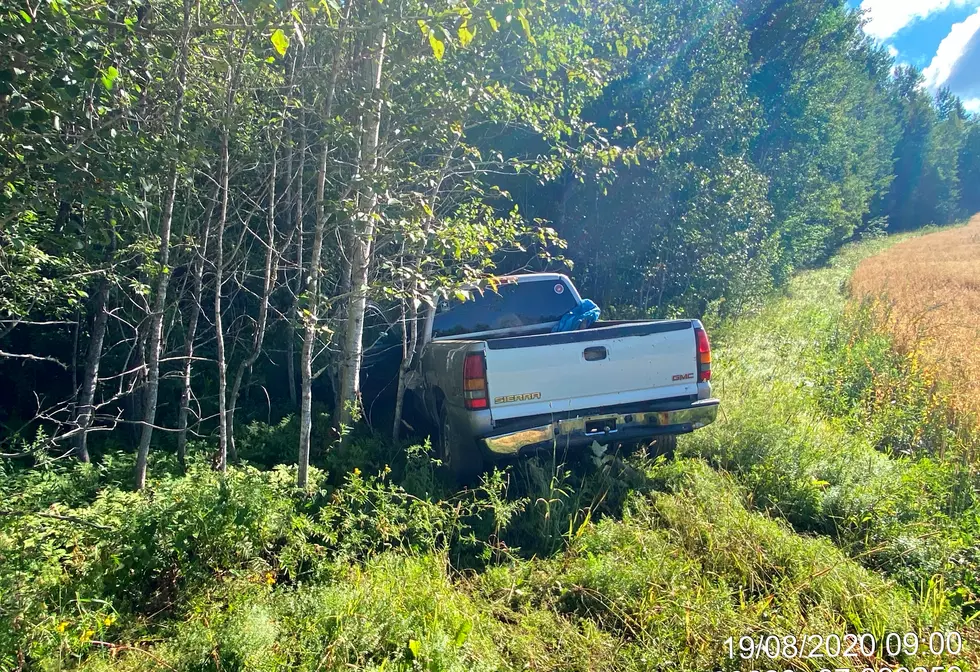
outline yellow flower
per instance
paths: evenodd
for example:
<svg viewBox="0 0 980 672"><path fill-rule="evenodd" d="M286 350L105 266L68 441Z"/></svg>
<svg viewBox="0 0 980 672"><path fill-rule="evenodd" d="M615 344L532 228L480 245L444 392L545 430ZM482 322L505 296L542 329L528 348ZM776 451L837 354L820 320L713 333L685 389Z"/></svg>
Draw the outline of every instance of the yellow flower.
<svg viewBox="0 0 980 672"><path fill-rule="evenodd" d="M64 633L67 628L69 624L67 621L61 621L55 628L58 633Z"/></svg>
<svg viewBox="0 0 980 672"><path fill-rule="evenodd" d="M106 627L110 626L115 622L116 618L114 615L109 615L103 619L103 622Z"/></svg>
<svg viewBox="0 0 980 672"><path fill-rule="evenodd" d="M266 581L267 585L273 585L276 581L274 574L271 572L267 572L266 575Z"/></svg>
<svg viewBox="0 0 980 672"><path fill-rule="evenodd" d="M353 471L353 475L356 476L360 476L361 472L359 468L355 467Z"/></svg>
<svg viewBox="0 0 980 672"><path fill-rule="evenodd" d="M95 630L87 629L80 637L80 642L88 642L95 633Z"/></svg>

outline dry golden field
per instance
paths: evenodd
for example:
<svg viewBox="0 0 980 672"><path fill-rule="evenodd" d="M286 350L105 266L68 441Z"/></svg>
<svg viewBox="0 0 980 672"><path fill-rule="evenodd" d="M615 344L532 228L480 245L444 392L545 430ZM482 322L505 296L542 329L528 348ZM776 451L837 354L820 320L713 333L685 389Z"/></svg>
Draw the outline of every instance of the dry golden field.
<svg viewBox="0 0 980 672"><path fill-rule="evenodd" d="M980 214L965 226L926 235L897 244L881 254L864 260L853 274L851 289L854 297L878 299L876 315L892 335L901 350L919 358L922 365L939 379L951 384L954 409L961 416L980 417Z"/></svg>

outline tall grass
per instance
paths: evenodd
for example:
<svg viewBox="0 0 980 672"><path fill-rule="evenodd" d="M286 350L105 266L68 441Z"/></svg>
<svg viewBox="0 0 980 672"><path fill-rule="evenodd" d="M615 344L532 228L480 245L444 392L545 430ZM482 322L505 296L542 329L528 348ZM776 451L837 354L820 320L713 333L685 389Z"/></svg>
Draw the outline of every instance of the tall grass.
<svg viewBox="0 0 980 672"><path fill-rule="evenodd" d="M719 395L724 399L724 420L682 441L681 454L700 457L733 474L747 489L747 504L788 520L798 531L830 536L850 555L868 567L881 570L923 597L938 589L969 616L980 607L980 518L977 437L950 422L942 393L917 361L895 349L889 336L876 331L868 309L848 300L848 278L861 260L887 249L891 241L878 239L848 248L827 268L805 273L794 279L786 297L774 302L754 318L723 327L717 361Z"/></svg>
<svg viewBox="0 0 980 672"><path fill-rule="evenodd" d="M916 357L925 374L949 382L949 407L964 420L969 416L974 426L980 417L980 214L967 225L908 240L863 261L856 268L851 283L853 295L875 300L875 324L891 335L900 353Z"/></svg>
<svg viewBox="0 0 980 672"><path fill-rule="evenodd" d="M185 479L158 481L150 493L126 493L109 488L88 504L70 509L81 524L27 515L6 521L0 531L0 573L5 583L0 608L0 660L10 669L151 670L319 670L364 669L427 670L677 670L738 669L742 662L731 659L724 640L741 636L908 632L960 629L959 615L944 600L917 601L903 588L852 561L829 541L801 536L783 522L747 509L747 490L697 460L622 463L613 459L573 477L559 470L549 489L571 490L573 478L610 483L626 472L643 485L622 498L621 509L569 526L554 553L526 558L503 551L478 570L462 569L456 559L467 534L498 514L489 493L480 503L418 501L384 479L352 474L343 487L325 494L292 492L288 472L233 469L226 478L197 468ZM819 665L846 666L847 660L823 659ZM918 656L915 664L938 664L942 660Z"/></svg>

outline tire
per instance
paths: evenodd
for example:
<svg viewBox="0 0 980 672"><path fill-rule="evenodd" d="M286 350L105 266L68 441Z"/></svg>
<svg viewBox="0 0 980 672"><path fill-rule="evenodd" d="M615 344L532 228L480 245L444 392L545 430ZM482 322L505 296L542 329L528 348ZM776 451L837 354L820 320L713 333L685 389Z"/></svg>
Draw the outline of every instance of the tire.
<svg viewBox="0 0 980 672"><path fill-rule="evenodd" d="M474 441L462 437L454 425L444 403L440 408L440 416L437 452L439 458L457 484L462 485L470 485L475 483L484 471L484 459L481 451Z"/></svg>
<svg viewBox="0 0 980 672"><path fill-rule="evenodd" d="M656 437L647 447L646 450L648 457L654 458L662 455L668 458L672 458L677 448L677 435L669 434Z"/></svg>

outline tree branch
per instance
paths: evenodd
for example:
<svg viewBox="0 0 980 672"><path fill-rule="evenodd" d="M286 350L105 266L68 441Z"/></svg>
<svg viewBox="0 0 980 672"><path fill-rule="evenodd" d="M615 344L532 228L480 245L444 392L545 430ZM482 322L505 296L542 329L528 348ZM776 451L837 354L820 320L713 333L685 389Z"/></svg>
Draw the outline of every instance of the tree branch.
<svg viewBox="0 0 980 672"><path fill-rule="evenodd" d="M22 359L31 361L46 362L54 363L66 371L69 367L62 362L52 357L44 356L40 356L28 354L10 353L4 351L0 351L0 358Z"/></svg>

